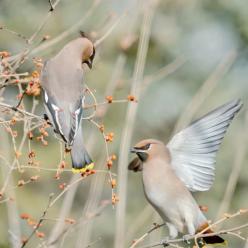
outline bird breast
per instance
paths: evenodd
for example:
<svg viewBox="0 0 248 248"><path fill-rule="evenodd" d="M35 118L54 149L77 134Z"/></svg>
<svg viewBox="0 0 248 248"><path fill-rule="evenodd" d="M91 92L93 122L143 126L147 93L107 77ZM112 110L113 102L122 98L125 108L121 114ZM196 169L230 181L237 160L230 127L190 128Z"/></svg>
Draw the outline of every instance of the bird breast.
<svg viewBox="0 0 248 248"><path fill-rule="evenodd" d="M144 164L143 173L143 182L145 195L147 199L150 203L158 212L164 221L169 221L177 226L180 231L184 230L183 229L183 223L181 210L182 206L191 205L191 199L192 197L188 191L187 191L185 186L175 174L171 166L171 165L160 159L154 159Z"/></svg>

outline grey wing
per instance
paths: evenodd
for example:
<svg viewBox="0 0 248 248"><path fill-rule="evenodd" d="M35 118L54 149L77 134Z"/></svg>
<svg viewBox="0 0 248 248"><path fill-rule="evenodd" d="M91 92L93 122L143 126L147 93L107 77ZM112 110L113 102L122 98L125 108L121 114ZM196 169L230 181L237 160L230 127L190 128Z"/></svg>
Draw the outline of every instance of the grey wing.
<svg viewBox="0 0 248 248"><path fill-rule="evenodd" d="M73 111L72 110L71 119L72 120L71 123L69 137L69 141L70 145L72 145L78 130L81 123L82 116L83 114L84 96L82 96L77 102Z"/></svg>
<svg viewBox="0 0 248 248"><path fill-rule="evenodd" d="M43 90L46 109L48 114L49 118L52 122L56 131L60 134L64 141L70 145L72 145L77 131L79 127L81 120L83 112L83 106L84 96L82 83L83 79L83 75L80 71L76 71L70 75L62 75L53 70L52 65L46 63L43 70L42 74L41 83ZM74 83L72 88L70 82Z"/></svg>
<svg viewBox="0 0 248 248"><path fill-rule="evenodd" d="M167 147L170 151L172 159L171 163L177 175L191 191L207 191L212 185L214 180L215 172L214 174L216 159L216 155L229 125L237 112L241 109L242 105L241 100L234 100L218 108L199 119L186 128L175 135L167 145Z"/></svg>
<svg viewBox="0 0 248 248"><path fill-rule="evenodd" d="M83 96L74 104L74 108L69 110L64 108L59 108L60 104L56 103L55 99L52 99L54 98L48 96L47 92L43 89L44 94L45 104L49 118L52 122L56 131L60 134L63 140L70 145L72 145L80 124L81 122L83 111L83 107L84 96Z"/></svg>

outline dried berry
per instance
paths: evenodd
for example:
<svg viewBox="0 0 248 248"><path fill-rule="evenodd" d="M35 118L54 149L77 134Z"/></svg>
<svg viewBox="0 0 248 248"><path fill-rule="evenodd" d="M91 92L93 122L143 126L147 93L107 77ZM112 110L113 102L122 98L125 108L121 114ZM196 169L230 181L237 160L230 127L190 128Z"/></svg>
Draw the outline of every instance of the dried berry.
<svg viewBox="0 0 248 248"><path fill-rule="evenodd" d="M113 101L113 97L111 96L106 96L105 99L106 99L108 103L112 103Z"/></svg>
<svg viewBox="0 0 248 248"><path fill-rule="evenodd" d="M22 213L20 216L20 218L26 220L30 218L30 215L26 213Z"/></svg>

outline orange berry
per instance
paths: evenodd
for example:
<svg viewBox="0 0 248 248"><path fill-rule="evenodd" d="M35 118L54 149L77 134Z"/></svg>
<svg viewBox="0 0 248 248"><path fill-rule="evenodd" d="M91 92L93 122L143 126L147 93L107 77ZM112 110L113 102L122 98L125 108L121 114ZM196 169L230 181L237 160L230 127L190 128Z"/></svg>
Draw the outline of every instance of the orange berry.
<svg viewBox="0 0 248 248"><path fill-rule="evenodd" d="M10 125L15 125L16 123L16 118L14 116L11 120Z"/></svg>
<svg viewBox="0 0 248 248"><path fill-rule="evenodd" d="M24 185L25 183L25 181L23 180L19 180L17 186L20 187Z"/></svg>
<svg viewBox="0 0 248 248"><path fill-rule="evenodd" d="M64 169L66 165L65 161L61 161L60 165L59 166L60 169Z"/></svg>
<svg viewBox="0 0 248 248"><path fill-rule="evenodd" d="M90 175L96 174L96 170L90 170L89 172L89 176Z"/></svg>
<svg viewBox="0 0 248 248"><path fill-rule="evenodd" d="M117 157L114 153L111 157L112 160L116 160L117 158Z"/></svg>
<svg viewBox="0 0 248 248"><path fill-rule="evenodd" d="M136 100L135 96L131 95L128 95L127 98L129 101L135 101Z"/></svg>
<svg viewBox="0 0 248 248"><path fill-rule="evenodd" d="M75 224L76 222L76 220L71 218L66 218L65 221L65 223L71 224Z"/></svg>
<svg viewBox="0 0 248 248"><path fill-rule="evenodd" d="M26 213L22 213L20 216L21 219L25 219L26 220L30 218L30 215Z"/></svg>
<svg viewBox="0 0 248 248"><path fill-rule="evenodd" d="M119 200L118 196L115 194L113 194L112 197L112 205L115 205Z"/></svg>
<svg viewBox="0 0 248 248"><path fill-rule="evenodd" d="M5 58L10 56L10 53L6 51L1 51L0 54L1 57Z"/></svg>
<svg viewBox="0 0 248 248"><path fill-rule="evenodd" d="M38 71L34 70L36 71L33 71L31 75L33 76L31 77L38 78L39 78L39 74Z"/></svg>
<svg viewBox="0 0 248 248"><path fill-rule="evenodd" d="M104 125L103 124L99 126L99 129L103 134L104 130Z"/></svg>
<svg viewBox="0 0 248 248"><path fill-rule="evenodd" d="M65 186L66 188L66 183L61 183L59 186L60 189L63 190L64 190Z"/></svg>
<svg viewBox="0 0 248 248"><path fill-rule="evenodd" d="M105 140L108 142L112 142L113 140L114 134L115 133L111 132L109 133L105 136Z"/></svg>
<svg viewBox="0 0 248 248"><path fill-rule="evenodd" d="M49 145L48 144L48 141L44 140L42 140L42 144L45 146Z"/></svg>
<svg viewBox="0 0 248 248"><path fill-rule="evenodd" d="M32 132L30 130L27 135L30 140L32 140L34 136Z"/></svg>
<svg viewBox="0 0 248 248"><path fill-rule="evenodd" d="M43 140L43 136L41 135L42 136L38 136L35 138L39 141Z"/></svg>
<svg viewBox="0 0 248 248"><path fill-rule="evenodd" d="M106 99L108 103L112 103L113 101L113 97L111 96L106 96L105 99Z"/></svg>
<svg viewBox="0 0 248 248"><path fill-rule="evenodd" d="M39 238L44 238L45 236L46 235L42 232L40 232L36 231L36 236Z"/></svg>
<svg viewBox="0 0 248 248"><path fill-rule="evenodd" d="M38 180L40 176L39 175L35 175L35 176L30 177L30 180L33 182Z"/></svg>
<svg viewBox="0 0 248 248"><path fill-rule="evenodd" d="M48 35L44 35L42 39L44 41L48 40L49 38L50 40L50 36Z"/></svg>
<svg viewBox="0 0 248 248"><path fill-rule="evenodd" d="M109 170L111 169L113 164L112 160L108 160L107 162L107 166Z"/></svg>
<svg viewBox="0 0 248 248"><path fill-rule="evenodd" d="M111 183L111 187L114 188L115 188L117 184L116 179L113 179L109 182Z"/></svg>
<svg viewBox="0 0 248 248"><path fill-rule="evenodd" d="M34 158L35 156L35 152L32 150L31 150L28 155L29 158Z"/></svg>

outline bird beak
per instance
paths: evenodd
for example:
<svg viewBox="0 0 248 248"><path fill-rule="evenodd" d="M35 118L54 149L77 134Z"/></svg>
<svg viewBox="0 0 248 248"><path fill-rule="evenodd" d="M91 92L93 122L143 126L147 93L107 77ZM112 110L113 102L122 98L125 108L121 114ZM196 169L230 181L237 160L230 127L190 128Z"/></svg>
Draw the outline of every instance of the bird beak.
<svg viewBox="0 0 248 248"><path fill-rule="evenodd" d="M139 149L139 148L134 147L130 149L131 154L132 153L136 153L138 157L139 157L141 161L146 161L148 157L148 155L146 151L146 150Z"/></svg>
<svg viewBox="0 0 248 248"><path fill-rule="evenodd" d="M138 148L134 147L130 149L131 154L132 153L135 153L142 152L142 150ZM143 152L144 152L144 151L143 150Z"/></svg>
<svg viewBox="0 0 248 248"><path fill-rule="evenodd" d="M92 68L92 61L90 60L89 60L85 61L85 62L91 70Z"/></svg>

